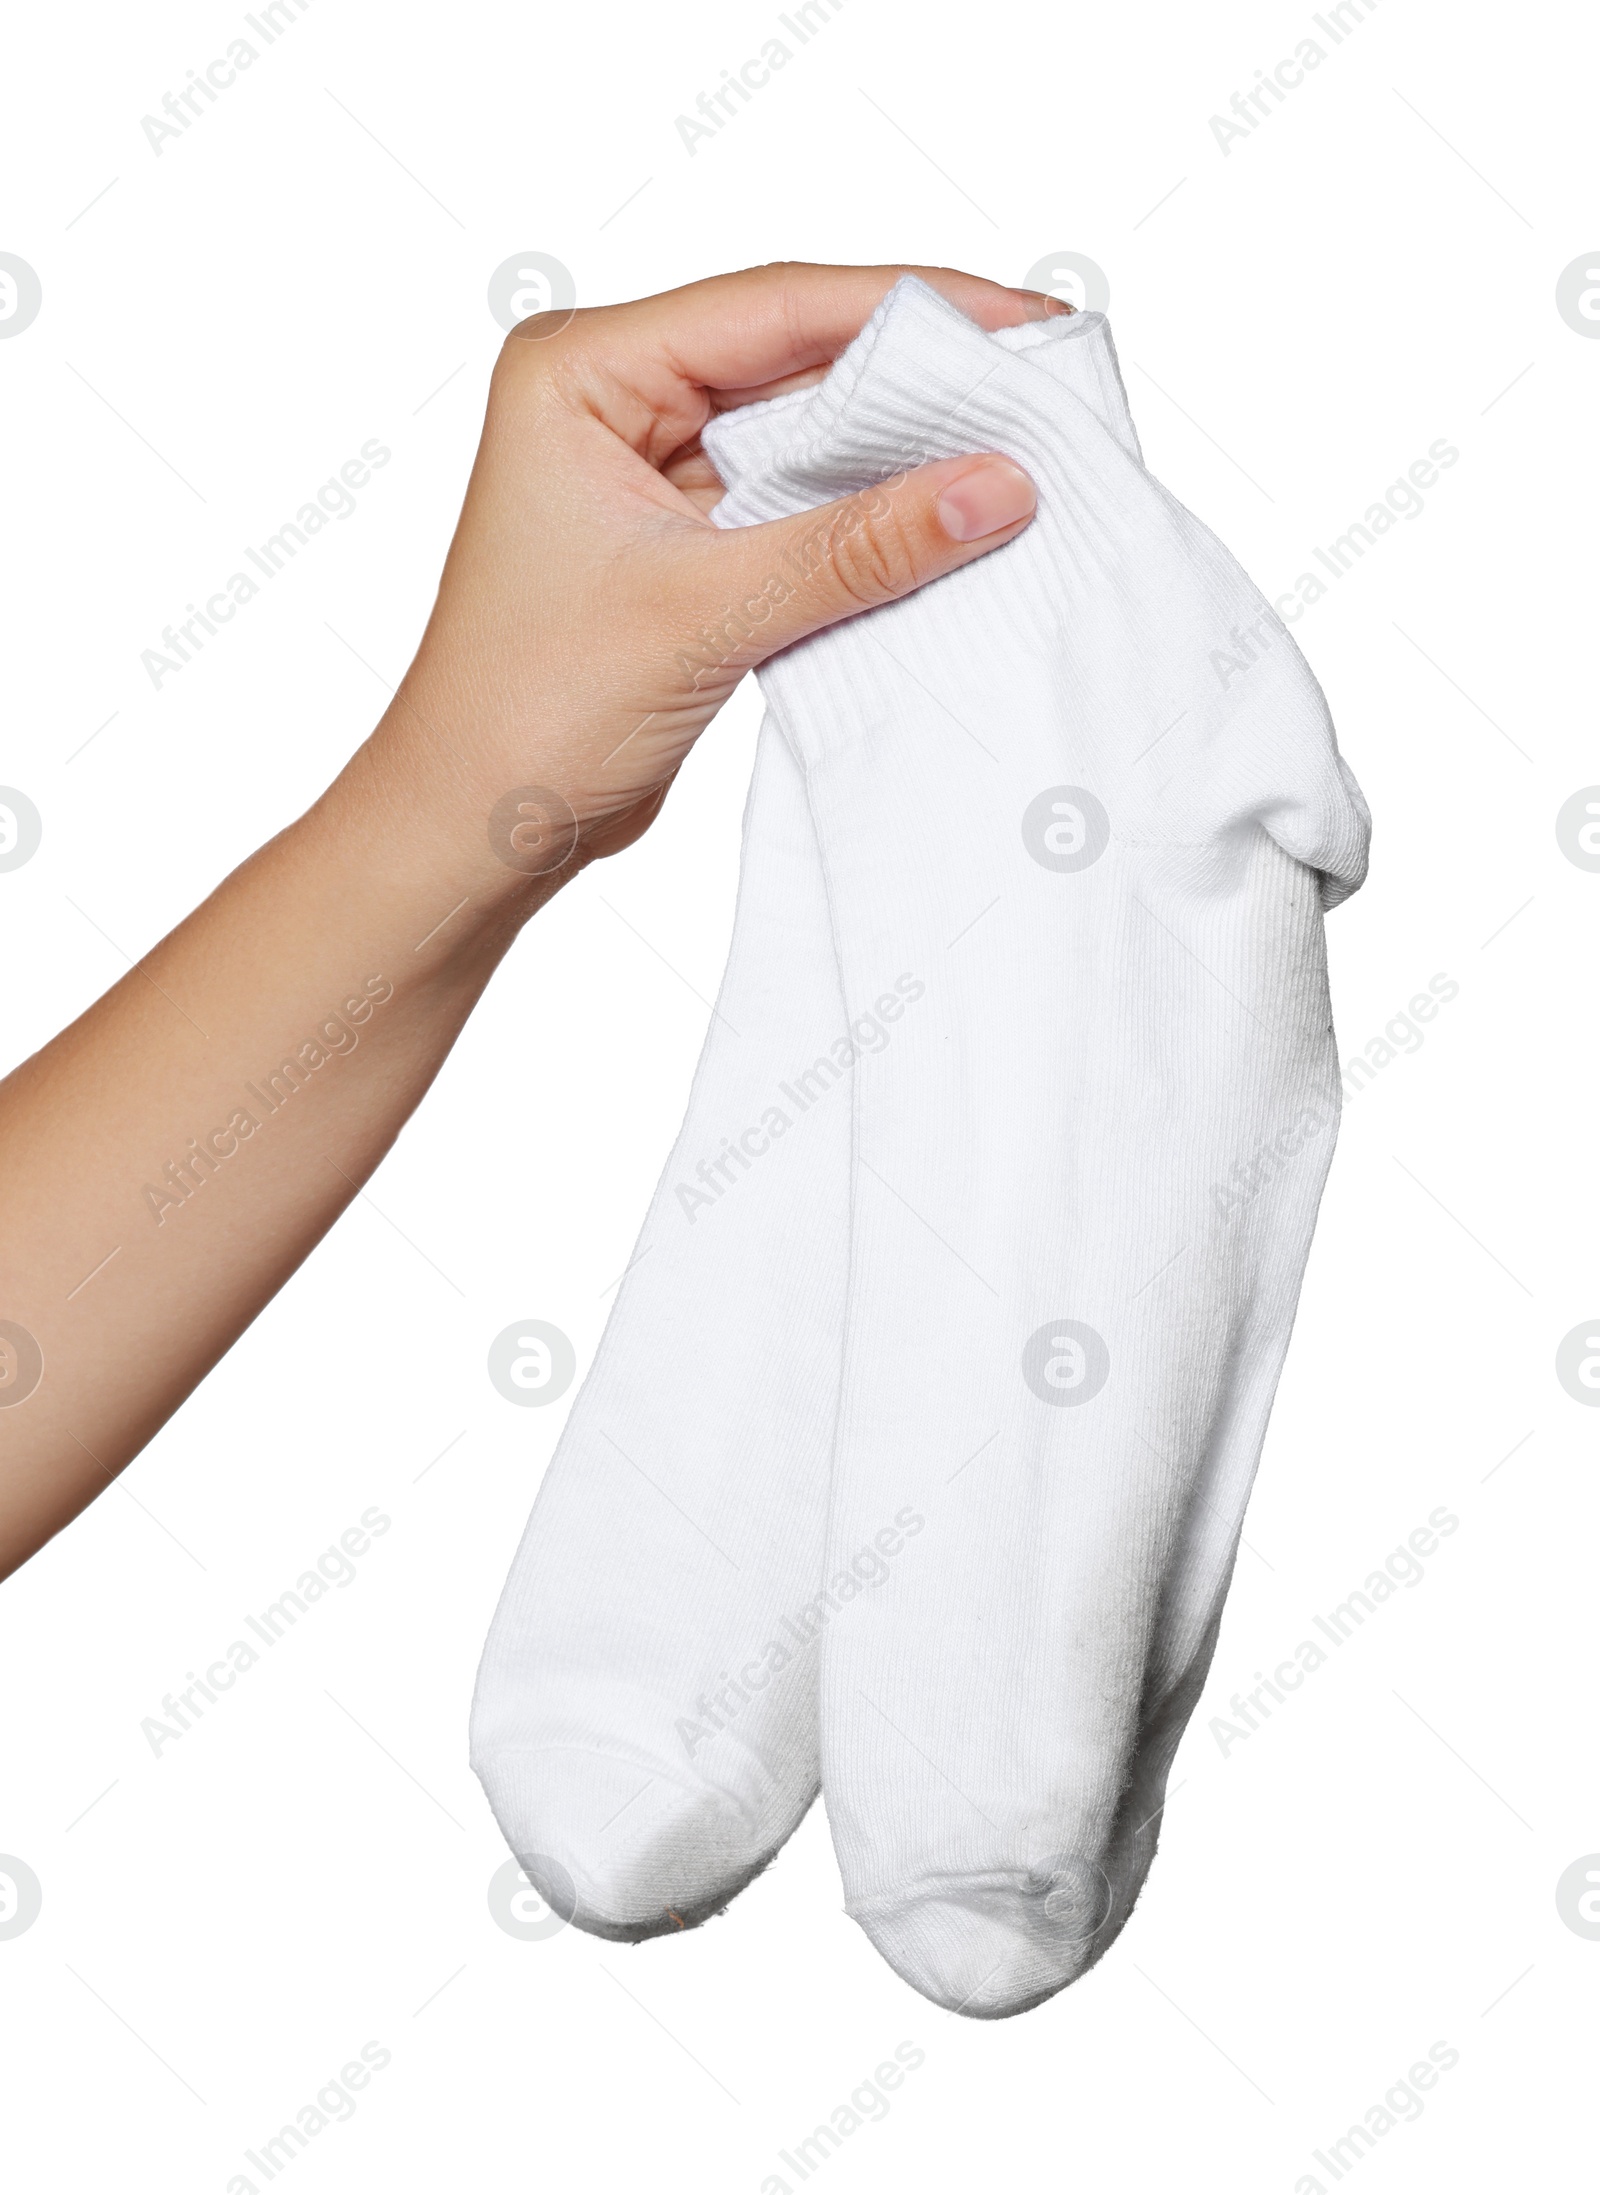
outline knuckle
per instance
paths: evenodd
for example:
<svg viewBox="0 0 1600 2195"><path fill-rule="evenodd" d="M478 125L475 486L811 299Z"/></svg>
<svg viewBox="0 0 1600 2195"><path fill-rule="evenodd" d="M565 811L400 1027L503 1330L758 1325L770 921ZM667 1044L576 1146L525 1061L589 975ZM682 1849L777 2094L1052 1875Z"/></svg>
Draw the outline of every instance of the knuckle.
<svg viewBox="0 0 1600 2195"><path fill-rule="evenodd" d="M562 334L579 316L576 308L560 308L546 310L532 315L516 324L509 332L506 344L536 344L545 342Z"/></svg>
<svg viewBox="0 0 1600 2195"><path fill-rule="evenodd" d="M914 540L893 500L879 497L874 506L854 505L842 515L835 531L831 559L839 588L853 602L863 607L880 603L909 591L915 582L918 566Z"/></svg>
<svg viewBox="0 0 1600 2195"><path fill-rule="evenodd" d="M495 367L498 374L520 380L538 380L566 367L581 349L595 315L592 310L574 308L540 312L515 324L503 338Z"/></svg>

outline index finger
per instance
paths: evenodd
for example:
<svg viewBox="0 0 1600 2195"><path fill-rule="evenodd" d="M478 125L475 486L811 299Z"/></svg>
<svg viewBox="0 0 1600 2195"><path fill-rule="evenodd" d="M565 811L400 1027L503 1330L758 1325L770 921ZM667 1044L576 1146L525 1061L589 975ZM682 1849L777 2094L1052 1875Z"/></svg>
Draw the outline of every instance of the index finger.
<svg viewBox="0 0 1600 2195"><path fill-rule="evenodd" d="M917 275L988 331L1072 309L1042 293L1010 288L955 269L907 265L849 267L799 263L776 263L700 280L651 297L577 314L549 343L549 350L598 366L613 388L625 389L643 405L646 417L634 418L606 405L607 423L656 463L698 431L713 409L765 394L832 362L857 334L894 283L907 274Z"/></svg>
<svg viewBox="0 0 1600 2195"><path fill-rule="evenodd" d="M683 380L713 390L751 389L834 360L860 330L895 282L909 274L918 276L987 330L1016 325L1067 308L1040 293L1010 288L959 270L911 265L847 267L799 263L778 263L709 278L617 309L625 327L634 328L670 358Z"/></svg>

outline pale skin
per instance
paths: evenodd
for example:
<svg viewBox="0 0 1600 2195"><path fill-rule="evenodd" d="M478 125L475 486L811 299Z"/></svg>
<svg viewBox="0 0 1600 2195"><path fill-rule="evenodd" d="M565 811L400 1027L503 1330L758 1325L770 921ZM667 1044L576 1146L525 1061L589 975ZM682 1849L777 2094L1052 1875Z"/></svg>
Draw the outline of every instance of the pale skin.
<svg viewBox="0 0 1600 2195"><path fill-rule="evenodd" d="M99 1001L0 1085L0 1576L24 1562L138 1454L331 1227L396 1139L520 928L585 864L625 848L650 824L687 752L747 670L796 639L910 591L1012 539L1033 515L1032 485L1009 460L982 452L923 466L823 510L759 527L719 532L706 516L723 491L699 443L712 412L818 381L900 274L914 270L989 330L1066 310L1055 301L947 270L778 265L712 278L651 299L523 322L496 362L480 446L428 626L392 706L318 801L241 866ZM298 1059L301 1088L261 1089L266 1071ZM496 807L522 787L553 797Z"/></svg>

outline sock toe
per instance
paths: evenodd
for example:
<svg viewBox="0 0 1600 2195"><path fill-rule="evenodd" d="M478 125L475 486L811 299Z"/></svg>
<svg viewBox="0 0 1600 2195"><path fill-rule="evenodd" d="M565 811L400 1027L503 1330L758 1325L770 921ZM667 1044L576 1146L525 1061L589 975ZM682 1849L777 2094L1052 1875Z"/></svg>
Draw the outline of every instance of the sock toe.
<svg viewBox="0 0 1600 2195"><path fill-rule="evenodd" d="M523 1868L550 1905L579 1928L608 1940L634 1942L696 1926L723 1908L772 1858L782 1837L763 1845L758 1825L726 1794L708 1785L690 1786L632 1759L576 1748L500 1752L477 1768L502 1830Z"/></svg>
<svg viewBox="0 0 1600 2195"><path fill-rule="evenodd" d="M913 1988L946 2010L981 2019L1005 2018L1031 2009L1073 1982L1096 1961L1117 1931L1100 1924L1078 1895L1042 1894L1031 1884L949 1880L934 1888L851 1911L885 1961Z"/></svg>

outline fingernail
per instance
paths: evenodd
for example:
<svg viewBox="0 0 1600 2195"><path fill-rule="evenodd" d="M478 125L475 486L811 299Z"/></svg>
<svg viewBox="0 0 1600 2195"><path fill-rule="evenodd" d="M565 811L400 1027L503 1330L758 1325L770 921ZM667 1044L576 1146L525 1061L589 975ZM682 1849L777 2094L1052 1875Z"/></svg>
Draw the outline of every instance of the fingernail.
<svg viewBox="0 0 1600 2195"><path fill-rule="evenodd" d="M1032 514L1036 504L1035 488L1025 472L1009 460L998 456L988 459L951 483L939 498L935 509L942 528L954 541L967 542L988 535Z"/></svg>
<svg viewBox="0 0 1600 2195"><path fill-rule="evenodd" d="M1018 290L1016 294L1027 303L1030 318L1035 319L1073 313L1078 309L1070 302L1051 293L1044 293L1028 290Z"/></svg>

